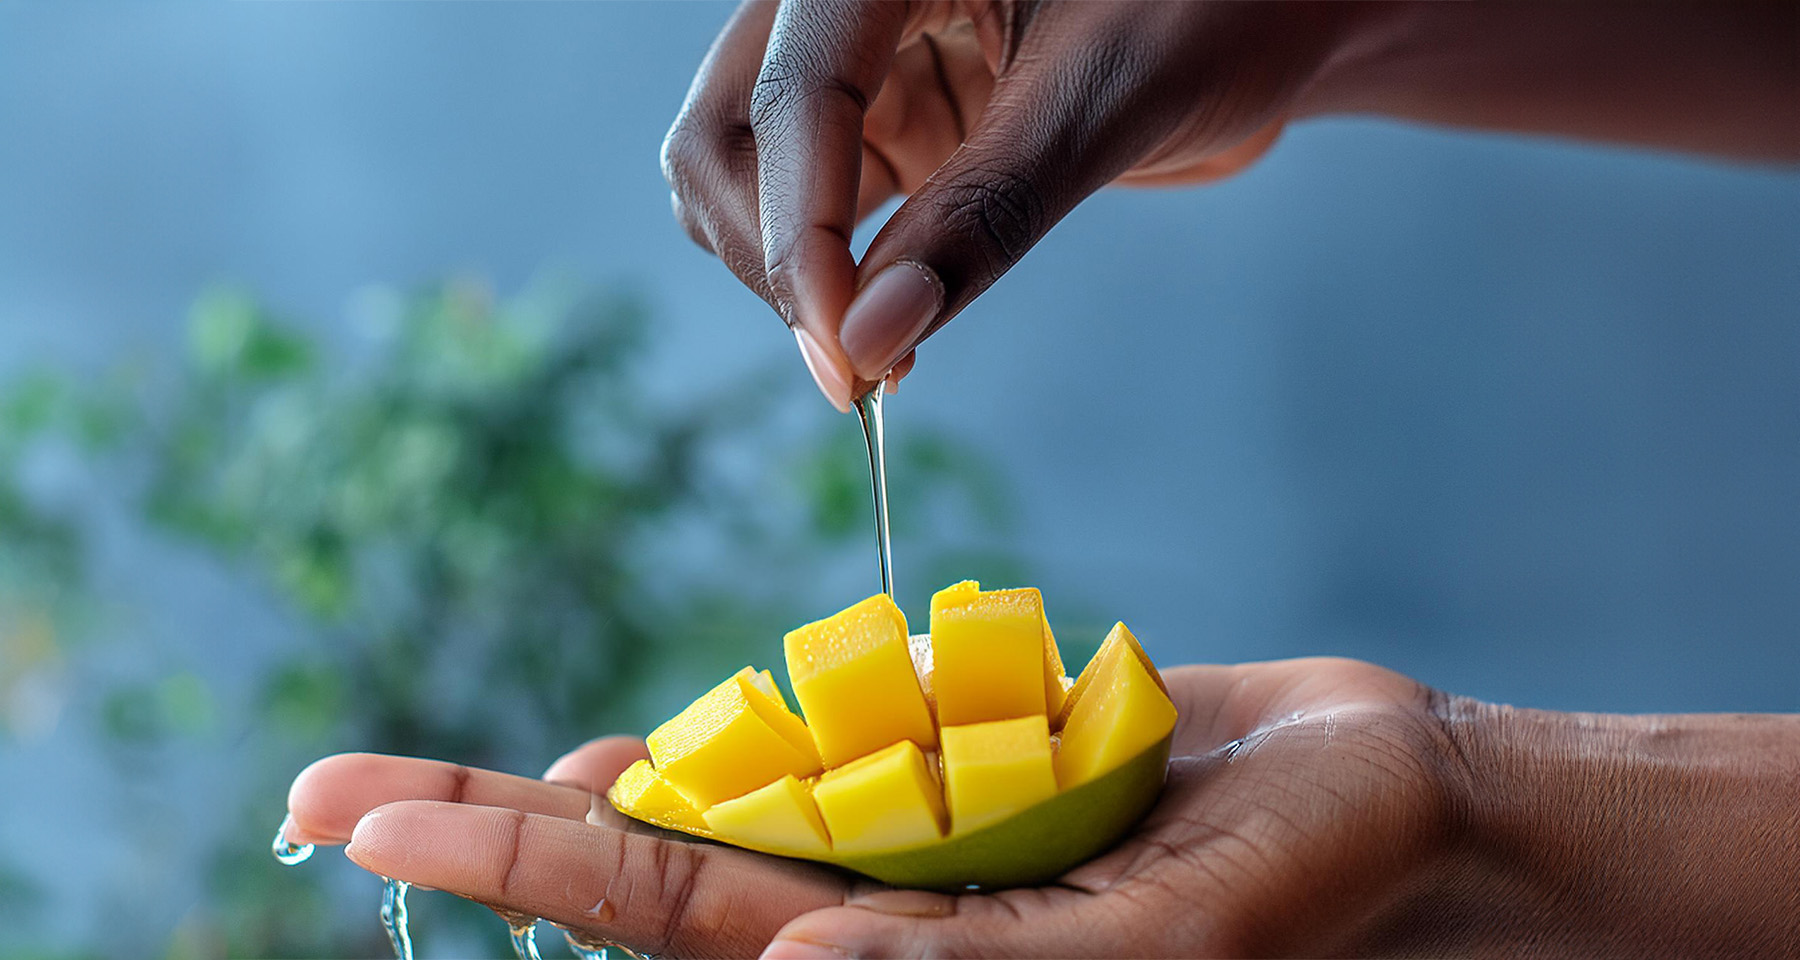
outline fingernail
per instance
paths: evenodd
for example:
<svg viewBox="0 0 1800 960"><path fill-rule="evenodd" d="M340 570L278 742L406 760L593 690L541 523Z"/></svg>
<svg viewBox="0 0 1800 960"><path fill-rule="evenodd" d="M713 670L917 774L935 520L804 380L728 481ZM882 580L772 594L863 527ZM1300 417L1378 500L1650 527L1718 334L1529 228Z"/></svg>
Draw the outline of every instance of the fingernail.
<svg viewBox="0 0 1800 960"><path fill-rule="evenodd" d="M761 955L760 960L844 960L851 956L847 951L821 944L806 941L788 940L777 940L770 943Z"/></svg>
<svg viewBox="0 0 1800 960"><path fill-rule="evenodd" d="M541 778L545 781L567 786L582 787L573 774L577 760L577 752L572 751L555 760L545 771Z"/></svg>
<svg viewBox="0 0 1800 960"><path fill-rule="evenodd" d="M850 384L843 371L804 327L795 324L793 329L799 348L807 367L825 398L841 413L849 413Z"/></svg>
<svg viewBox="0 0 1800 960"><path fill-rule="evenodd" d="M866 284L846 312L839 339L858 376L872 381L882 378L923 333L942 308L943 296L942 283L931 269L914 261L901 260L887 267Z"/></svg>

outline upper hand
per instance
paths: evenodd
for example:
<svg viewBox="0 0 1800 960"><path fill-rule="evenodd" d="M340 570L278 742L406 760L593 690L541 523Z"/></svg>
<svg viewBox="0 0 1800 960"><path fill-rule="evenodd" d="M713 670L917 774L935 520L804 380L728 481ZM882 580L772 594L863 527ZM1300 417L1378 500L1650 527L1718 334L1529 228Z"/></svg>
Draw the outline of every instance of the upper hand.
<svg viewBox="0 0 1800 960"><path fill-rule="evenodd" d="M1077 203L1107 183L1190 184L1229 175L1258 158L1273 141L1297 98L1341 43L1352 5L1009 2L1005 0L932 0L904 4L855 0L751 0L738 9L706 58L662 150L678 220L793 327L805 358L826 397L842 410L872 382L910 370L912 349L992 284ZM857 264L848 248L854 224L896 194L909 195Z"/></svg>

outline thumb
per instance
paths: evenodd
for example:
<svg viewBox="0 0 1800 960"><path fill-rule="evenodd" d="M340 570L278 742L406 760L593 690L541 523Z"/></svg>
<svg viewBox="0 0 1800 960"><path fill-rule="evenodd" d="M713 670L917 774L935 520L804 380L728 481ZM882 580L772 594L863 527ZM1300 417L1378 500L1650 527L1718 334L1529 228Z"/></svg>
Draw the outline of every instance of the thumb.
<svg viewBox="0 0 1800 960"><path fill-rule="evenodd" d="M1152 67L1125 48L1130 38L1090 37L1070 49L1068 30L1037 31L997 79L987 107L961 147L898 209L874 240L859 269L860 286L840 326L840 342L856 374L866 380L878 380L904 355L1002 276L1075 205L1131 167L1169 134L1177 118ZM1054 44L1066 49L1031 49Z"/></svg>
<svg viewBox="0 0 1800 960"><path fill-rule="evenodd" d="M1067 956L1096 955L1081 946L1083 926L1073 919L1077 900L1092 897L1068 887L1004 891L993 895L954 896L921 891L884 889L847 900L846 906L822 909L800 916L783 927L761 956L766 960L842 960L846 958L986 956Z"/></svg>

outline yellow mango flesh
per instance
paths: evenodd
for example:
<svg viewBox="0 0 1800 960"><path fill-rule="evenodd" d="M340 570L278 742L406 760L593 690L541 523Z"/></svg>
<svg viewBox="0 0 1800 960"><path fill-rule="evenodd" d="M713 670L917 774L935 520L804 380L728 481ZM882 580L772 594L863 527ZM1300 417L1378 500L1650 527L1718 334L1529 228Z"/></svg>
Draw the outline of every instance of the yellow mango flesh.
<svg viewBox="0 0 1800 960"><path fill-rule="evenodd" d="M963 834L985 827L1049 798L1057 792L1048 727L1044 716L1032 716L967 725L943 727L940 731L946 802L953 834Z"/></svg>
<svg viewBox="0 0 1800 960"><path fill-rule="evenodd" d="M1134 635L1123 622L1117 622L1077 679L1070 683L1064 678L1066 689L1061 708L1053 714L1052 729L1060 729L1066 724L1074 706L1103 664L1109 662L1115 648L1124 647L1143 664L1160 689L1166 695L1168 690L1155 666Z"/></svg>
<svg viewBox="0 0 1800 960"><path fill-rule="evenodd" d="M718 835L731 838L736 842L795 855L824 855L831 850L830 837L810 791L793 776L789 775L736 799L720 802L706 810L703 815L705 826Z"/></svg>
<svg viewBox="0 0 1800 960"><path fill-rule="evenodd" d="M1144 661L1134 654L1129 644L1103 645L1095 660L1101 660L1087 688L1079 688L1068 719L1060 733L1060 744L1053 759L1059 789L1068 790L1099 777L1169 736L1176 720L1176 710L1163 689L1153 667L1147 668Z"/></svg>
<svg viewBox="0 0 1800 960"><path fill-rule="evenodd" d="M648 820L676 822L690 828L705 828L707 824L697 806L663 777L648 760L638 760L620 774L609 793L617 804L621 804L641 812Z"/></svg>
<svg viewBox="0 0 1800 960"><path fill-rule="evenodd" d="M737 676L743 693L753 712L810 762L813 772L818 772L823 766L812 734L803 721L791 711L769 671L754 672L746 666Z"/></svg>
<svg viewBox="0 0 1800 960"><path fill-rule="evenodd" d="M933 595L931 606L931 638L933 653L933 686L939 723L944 727L1047 714L1045 674L1046 624L1041 596L1034 588L980 591L977 584L966 581Z"/></svg>
<svg viewBox="0 0 1800 960"><path fill-rule="evenodd" d="M958 890L968 883L1000 886L1044 882L1116 842L1153 804L1164 777L1175 713L1155 669L1123 624L1116 626L1077 681L1066 678L1036 591L982 591L969 580L934 596L934 626L940 598L978 613L943 635L906 638L904 617L884 594L788 634L784 644L794 691L806 720L794 715L768 672L745 669L651 734L652 763L634 765L606 795L615 808L641 821L757 850L837 864L898 885ZM956 688L961 678L987 670L991 683L1008 685L1011 702L988 696L980 683L962 683L988 711L1025 713L954 725L944 715L943 690Z"/></svg>
<svg viewBox="0 0 1800 960"><path fill-rule="evenodd" d="M842 853L870 852L903 848L937 840L943 835L945 815L941 789L918 746L908 739L821 775L814 787L814 797L830 833L834 851Z"/></svg>
<svg viewBox="0 0 1800 960"><path fill-rule="evenodd" d="M745 677L748 667L708 692L646 738L653 764L662 777L702 808L749 793L786 775L809 777L819 773L822 766L816 754L803 751L765 719L768 703L760 713L750 693L760 696Z"/></svg>
<svg viewBox="0 0 1800 960"><path fill-rule="evenodd" d="M878 594L833 616L788 633L783 641L790 681L825 765L833 768L905 739L929 750L936 747L936 731L911 660L905 617L886 594Z"/></svg>

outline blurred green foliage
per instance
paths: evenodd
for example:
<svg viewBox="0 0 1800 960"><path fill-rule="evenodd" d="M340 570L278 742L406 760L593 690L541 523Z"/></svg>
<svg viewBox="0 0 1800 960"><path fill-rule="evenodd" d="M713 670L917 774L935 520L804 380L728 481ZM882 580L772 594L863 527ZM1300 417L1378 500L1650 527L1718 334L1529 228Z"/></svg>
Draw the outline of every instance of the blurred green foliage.
<svg viewBox="0 0 1800 960"><path fill-rule="evenodd" d="M167 956L364 956L384 949L370 906L345 923L320 870L281 870L266 853L290 777L310 758L348 748L419 754L528 773L590 735L645 727L653 712L748 659L770 660L781 630L849 600L812 589L848 562L874 570L866 462L853 418L786 419L794 371L755 373L675 401L658 378L646 309L634 299L543 284L500 302L482 285L458 281L408 296L378 292L358 301L363 345L325 345L238 290L212 290L194 305L185 366L166 377L84 382L34 374L0 391L0 663L9 679L80 663L67 641L90 630L95 598L82 593L84 551L80 510L46 506L28 490L29 459L49 443L71 452L99 482L121 488L151 530L218 558L302 626L303 643L268 660L251 691L215 690L200 665L167 664L112 676L90 702L108 753L127 766L219 747L221 732L252 743L247 808L217 810L229 841L210 852L190 851L208 872L209 902L157 935ZM1018 582L1024 573L1010 556L982 547L1011 521L1003 480L964 445L910 424L896 432L890 470L902 574L917 572L920 590L967 576ZM459 923L498 948L503 930L477 908L421 903L422 939ZM0 892L37 890L30 877L0 872ZM137 949L143 941L115 932L95 949ZM235 643L229 623L209 643Z"/></svg>

